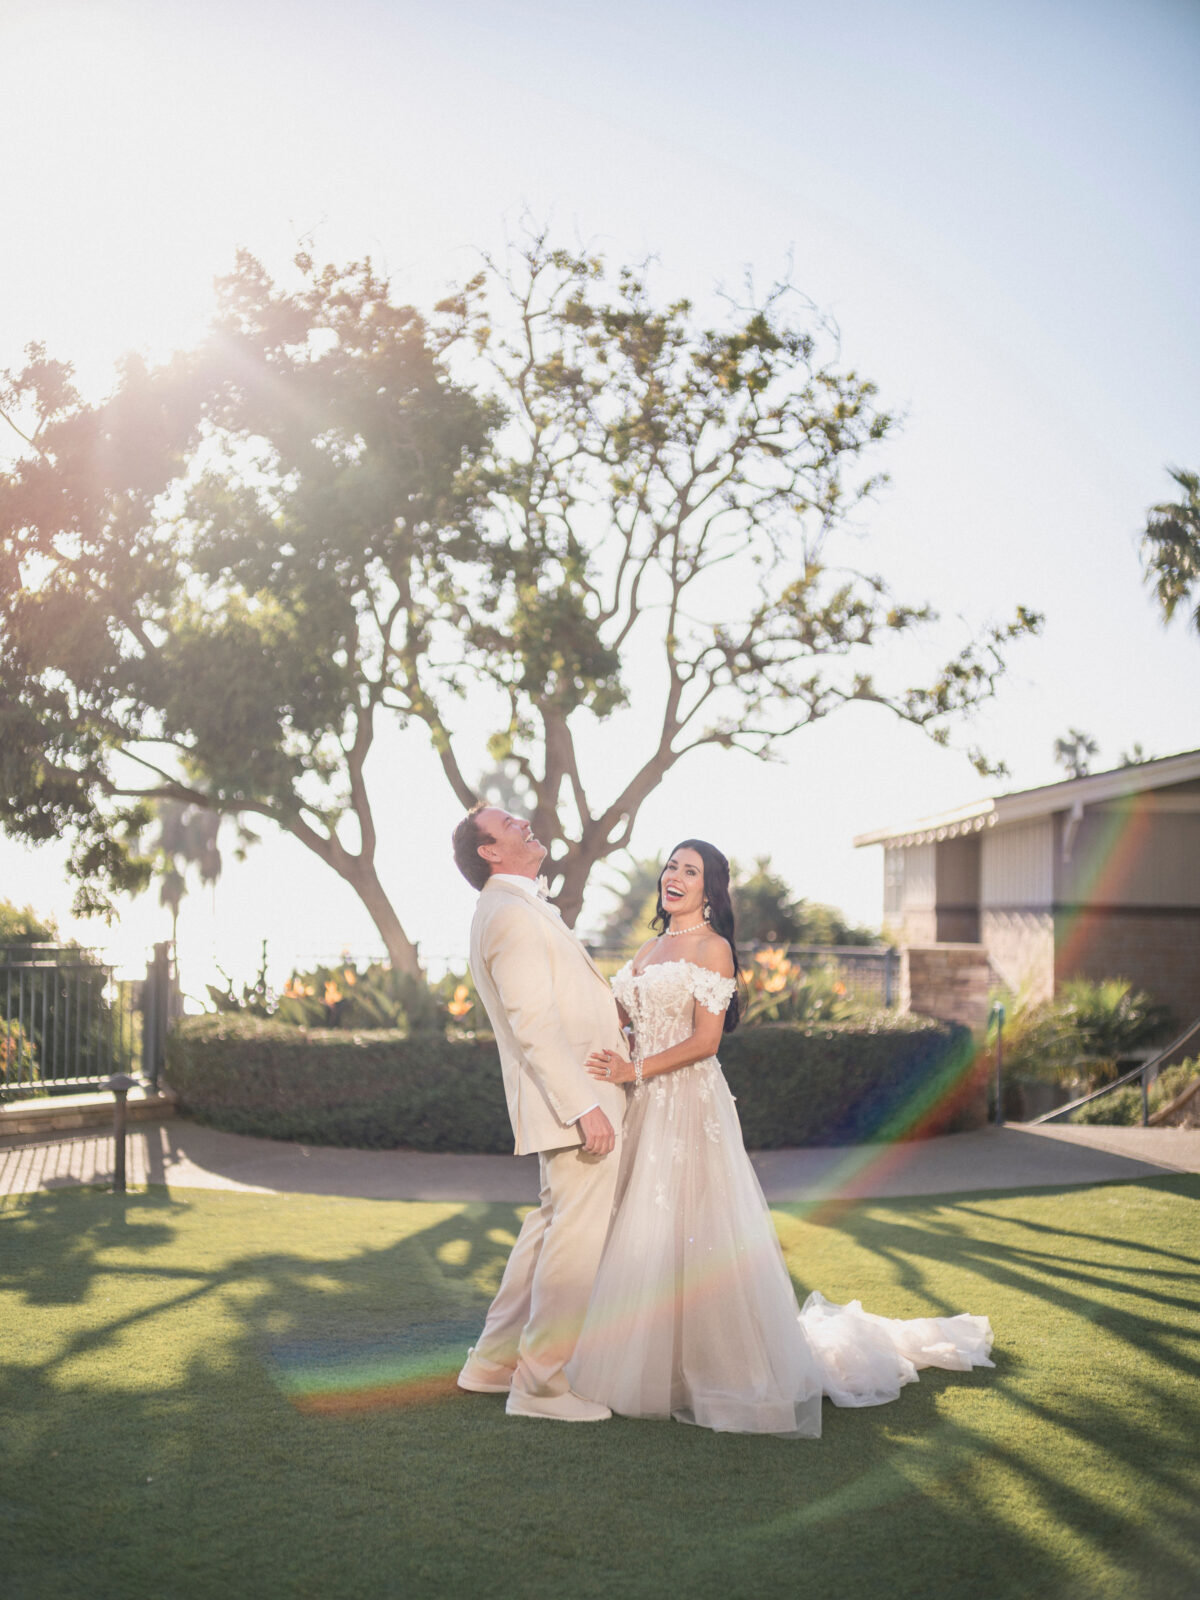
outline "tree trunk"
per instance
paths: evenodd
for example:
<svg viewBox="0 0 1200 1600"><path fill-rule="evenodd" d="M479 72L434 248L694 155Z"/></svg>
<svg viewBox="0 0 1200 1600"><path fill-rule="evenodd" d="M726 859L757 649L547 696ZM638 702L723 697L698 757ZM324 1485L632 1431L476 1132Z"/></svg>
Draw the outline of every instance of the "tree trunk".
<svg viewBox="0 0 1200 1600"><path fill-rule="evenodd" d="M391 965L395 970L417 977L421 976L417 946L407 936L377 876L373 863L356 858L350 868L342 874L355 890L369 913L383 940Z"/></svg>
<svg viewBox="0 0 1200 1600"><path fill-rule="evenodd" d="M582 842L572 842L566 856L554 865L554 871L563 875L563 885L554 898L554 902L568 927L573 928L581 911L584 892L591 870L597 862L613 852L604 848L598 839L590 848Z"/></svg>

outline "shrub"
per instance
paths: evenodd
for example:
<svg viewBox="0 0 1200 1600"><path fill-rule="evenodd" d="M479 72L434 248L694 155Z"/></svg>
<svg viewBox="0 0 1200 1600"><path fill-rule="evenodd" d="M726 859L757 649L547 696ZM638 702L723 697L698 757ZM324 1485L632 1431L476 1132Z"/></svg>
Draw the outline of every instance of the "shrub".
<svg viewBox="0 0 1200 1600"><path fill-rule="evenodd" d="M986 1060L978 1063L971 1034L963 1026L880 1011L869 1018L808 1026L772 1025L742 1030L724 1039L721 1050L722 1067L735 1097L747 1147L760 1149L844 1144L957 1131L981 1123Z"/></svg>
<svg viewBox="0 0 1200 1600"><path fill-rule="evenodd" d="M167 1042L167 1076L185 1112L228 1131L320 1144L506 1154L513 1148L496 1048L492 1037L298 1029L272 1020L220 1015L182 1019ZM740 1031L724 1040L722 1056L748 1144L753 1148L842 1143L967 1126L973 1117L965 1095L973 1080L971 1036L954 1025L881 1013L868 1021L807 1028L782 1025Z"/></svg>
<svg viewBox="0 0 1200 1600"><path fill-rule="evenodd" d="M17 1018L6 1018L0 1014L0 1103L10 1100L39 1097L45 1094L40 1082L40 1073L35 1047Z"/></svg>
<svg viewBox="0 0 1200 1600"><path fill-rule="evenodd" d="M267 982L265 961L254 983L237 992L228 978L224 990L208 984L209 997L218 1013L268 1018L299 1028L443 1033L448 1026L471 1027L482 1013L470 976L449 973L434 984L398 970L383 962L373 962L361 968L347 958L329 966L319 966L304 972L294 970L281 992L275 993Z"/></svg>
<svg viewBox="0 0 1200 1600"><path fill-rule="evenodd" d="M181 1019L167 1041L166 1074L185 1112L228 1131L306 1142L368 1148L408 1148L426 1151L466 1150L487 1153L512 1152L512 1143L497 1052L491 1036L448 1038L432 1033L403 1034L393 1031L304 1030L273 1020L226 1014Z"/></svg>
<svg viewBox="0 0 1200 1600"><path fill-rule="evenodd" d="M1130 1053L1160 1038L1171 1025L1171 1013L1123 978L1093 982L1082 978L1067 981L1054 999L1033 1005L1014 1002L1004 1029L1005 1070L1015 1076L1092 1089L1118 1076L1118 1062Z"/></svg>
<svg viewBox="0 0 1200 1600"><path fill-rule="evenodd" d="M1141 1125L1142 1102L1140 1085L1136 1083L1115 1091L1071 1114L1070 1121L1077 1124L1130 1126ZM1151 1115L1174 1099L1200 1074L1200 1059L1194 1059L1165 1068L1148 1090L1149 1111Z"/></svg>
<svg viewBox="0 0 1200 1600"><path fill-rule="evenodd" d="M864 1009L850 996L834 965L821 965L806 971L790 960L784 947L758 949L740 974L743 985L743 1023L750 1026L766 1023L811 1023L848 1020Z"/></svg>

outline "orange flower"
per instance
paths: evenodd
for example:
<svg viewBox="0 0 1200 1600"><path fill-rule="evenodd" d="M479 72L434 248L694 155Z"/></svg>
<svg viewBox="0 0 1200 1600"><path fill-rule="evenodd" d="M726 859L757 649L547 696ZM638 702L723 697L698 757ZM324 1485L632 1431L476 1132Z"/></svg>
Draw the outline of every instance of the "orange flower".
<svg viewBox="0 0 1200 1600"><path fill-rule="evenodd" d="M763 966L774 971L782 970L788 967L785 947L776 947L757 951L753 959Z"/></svg>
<svg viewBox="0 0 1200 1600"><path fill-rule="evenodd" d="M333 1006L343 998L343 993L334 980L330 979L326 982L324 990L324 1005Z"/></svg>
<svg viewBox="0 0 1200 1600"><path fill-rule="evenodd" d="M463 1016L472 1009L473 1003L469 997L469 990L465 984L458 984L455 990L453 998L449 1003L447 1009L452 1016L458 1018Z"/></svg>
<svg viewBox="0 0 1200 1600"><path fill-rule="evenodd" d="M352 968L345 968L343 976L347 986L352 987L356 984L357 980L356 974Z"/></svg>

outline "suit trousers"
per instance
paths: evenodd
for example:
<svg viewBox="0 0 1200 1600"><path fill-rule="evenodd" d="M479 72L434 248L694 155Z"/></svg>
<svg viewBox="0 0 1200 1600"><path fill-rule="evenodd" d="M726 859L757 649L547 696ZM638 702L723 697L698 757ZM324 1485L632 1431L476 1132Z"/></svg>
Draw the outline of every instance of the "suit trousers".
<svg viewBox="0 0 1200 1600"><path fill-rule="evenodd" d="M620 1132L616 1148L606 1156L592 1156L577 1146L541 1152L539 1204L524 1221L474 1351L473 1365L482 1374L493 1368L497 1382L512 1376L512 1387L543 1398L564 1394L571 1388L563 1370L577 1344L611 1220L621 1152Z"/></svg>

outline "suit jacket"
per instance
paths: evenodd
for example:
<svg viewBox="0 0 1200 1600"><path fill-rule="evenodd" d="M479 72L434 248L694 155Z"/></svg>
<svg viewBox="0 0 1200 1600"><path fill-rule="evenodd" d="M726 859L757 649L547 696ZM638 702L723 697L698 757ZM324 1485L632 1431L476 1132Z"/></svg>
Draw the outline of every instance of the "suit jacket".
<svg viewBox="0 0 1200 1600"><path fill-rule="evenodd" d="M627 1054L611 989L582 944L553 908L515 886L490 880L481 890L471 929L470 966L474 981L488 1014L498 1046L517 1155L581 1144L584 1138L573 1120L597 1102L618 1129L626 1107L623 1087L592 1078L583 1065L590 1051L608 1047Z"/></svg>

